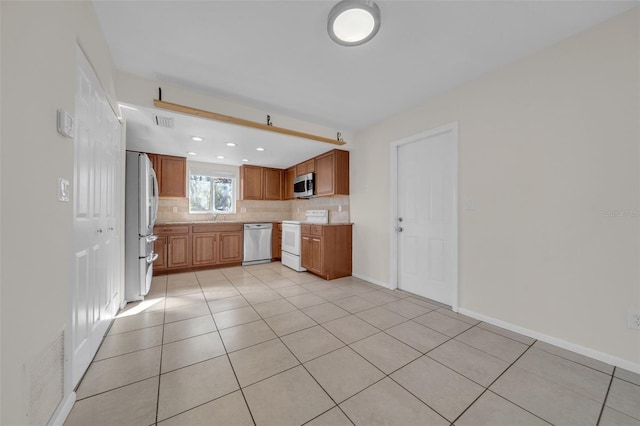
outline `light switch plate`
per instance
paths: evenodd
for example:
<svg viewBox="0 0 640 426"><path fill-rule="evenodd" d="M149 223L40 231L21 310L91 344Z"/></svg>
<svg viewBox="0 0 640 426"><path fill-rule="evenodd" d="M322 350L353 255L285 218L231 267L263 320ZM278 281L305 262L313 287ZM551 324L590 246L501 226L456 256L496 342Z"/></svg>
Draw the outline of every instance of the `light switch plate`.
<svg viewBox="0 0 640 426"><path fill-rule="evenodd" d="M63 178L59 178L58 181L58 200L62 202L68 202L69 200L69 182L68 180Z"/></svg>
<svg viewBox="0 0 640 426"><path fill-rule="evenodd" d="M62 135L69 138L73 138L74 126L74 122L73 118L70 114L63 110L59 109L57 112L57 131Z"/></svg>

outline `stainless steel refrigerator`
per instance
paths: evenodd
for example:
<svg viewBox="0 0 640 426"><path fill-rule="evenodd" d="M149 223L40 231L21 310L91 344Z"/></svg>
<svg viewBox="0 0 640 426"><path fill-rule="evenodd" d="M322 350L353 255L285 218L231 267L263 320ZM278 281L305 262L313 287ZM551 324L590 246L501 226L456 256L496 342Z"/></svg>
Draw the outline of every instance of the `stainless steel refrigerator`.
<svg viewBox="0 0 640 426"><path fill-rule="evenodd" d="M153 227L157 219L158 197L158 184L151 162L146 154L127 150L126 157L126 184L125 207L125 298L127 302L142 300L149 291L153 272L153 263L158 256L153 250L155 241L157 237L153 235Z"/></svg>

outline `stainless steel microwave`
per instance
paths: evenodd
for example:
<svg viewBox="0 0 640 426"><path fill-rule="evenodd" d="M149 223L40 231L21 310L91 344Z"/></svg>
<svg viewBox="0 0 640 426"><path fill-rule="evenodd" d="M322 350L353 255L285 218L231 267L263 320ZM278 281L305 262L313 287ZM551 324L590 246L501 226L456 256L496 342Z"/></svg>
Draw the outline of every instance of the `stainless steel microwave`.
<svg viewBox="0 0 640 426"><path fill-rule="evenodd" d="M294 179L294 198L308 198L313 197L315 192L314 187L314 183L315 173L309 173L299 176Z"/></svg>

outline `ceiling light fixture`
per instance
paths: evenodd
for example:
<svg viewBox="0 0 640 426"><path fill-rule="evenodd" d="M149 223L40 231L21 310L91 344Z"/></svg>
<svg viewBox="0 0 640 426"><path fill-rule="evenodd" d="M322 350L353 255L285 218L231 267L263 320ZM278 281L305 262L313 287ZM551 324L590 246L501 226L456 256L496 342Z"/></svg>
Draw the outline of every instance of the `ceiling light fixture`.
<svg viewBox="0 0 640 426"><path fill-rule="evenodd" d="M242 159L242 162L248 162L249 160L245 158L246 159Z"/></svg>
<svg viewBox="0 0 640 426"><path fill-rule="evenodd" d="M202 137L194 136L191 138L193 141L202 142L204 139Z"/></svg>
<svg viewBox="0 0 640 426"><path fill-rule="evenodd" d="M188 152L188 155L191 155L194 156L198 154L195 152Z"/></svg>
<svg viewBox="0 0 640 426"><path fill-rule="evenodd" d="M327 29L330 37L337 43L346 46L356 46L365 43L374 37L378 31L380 26L380 11L378 6L371 0L342 0L333 7L329 13Z"/></svg>
<svg viewBox="0 0 640 426"><path fill-rule="evenodd" d="M256 148L257 151L264 151L265 149L261 147Z"/></svg>
<svg viewBox="0 0 640 426"><path fill-rule="evenodd" d="M225 157L221 155L219 155L215 158L220 159L224 159Z"/></svg>
<svg viewBox="0 0 640 426"><path fill-rule="evenodd" d="M230 147L235 147L236 145L235 143L231 142L227 142L226 145Z"/></svg>

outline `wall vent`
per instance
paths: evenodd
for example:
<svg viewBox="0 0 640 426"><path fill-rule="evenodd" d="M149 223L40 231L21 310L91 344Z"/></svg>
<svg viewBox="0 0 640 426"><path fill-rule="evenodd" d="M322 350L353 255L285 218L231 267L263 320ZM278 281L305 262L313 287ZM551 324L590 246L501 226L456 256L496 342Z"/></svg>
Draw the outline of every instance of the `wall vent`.
<svg viewBox="0 0 640 426"><path fill-rule="evenodd" d="M174 118L156 115L155 118L155 122L158 126L168 128L173 128L174 126Z"/></svg>
<svg viewBox="0 0 640 426"><path fill-rule="evenodd" d="M29 425L46 425L64 396L64 330L61 330L57 337L39 354L31 364L26 367L27 401L27 421Z"/></svg>

